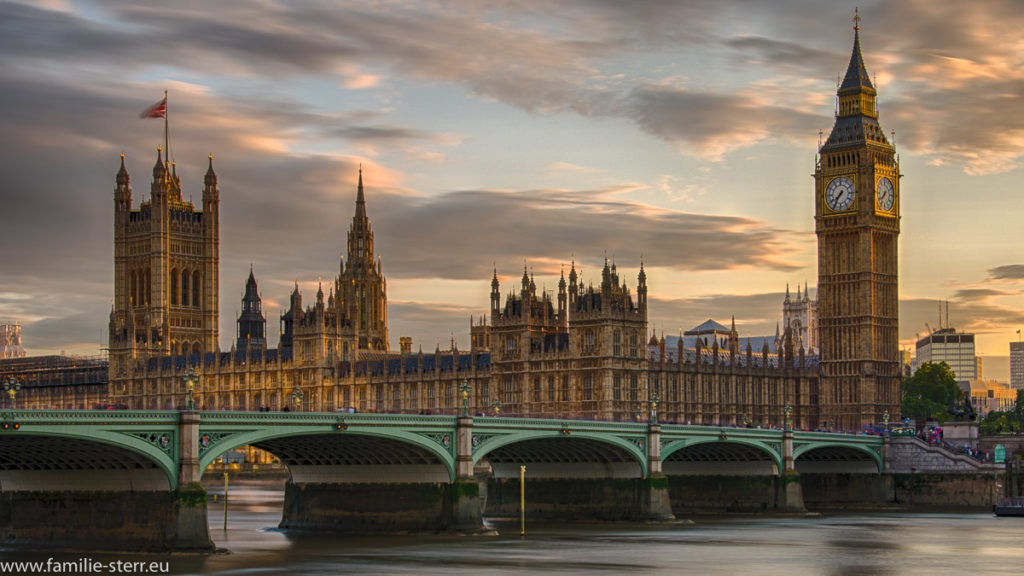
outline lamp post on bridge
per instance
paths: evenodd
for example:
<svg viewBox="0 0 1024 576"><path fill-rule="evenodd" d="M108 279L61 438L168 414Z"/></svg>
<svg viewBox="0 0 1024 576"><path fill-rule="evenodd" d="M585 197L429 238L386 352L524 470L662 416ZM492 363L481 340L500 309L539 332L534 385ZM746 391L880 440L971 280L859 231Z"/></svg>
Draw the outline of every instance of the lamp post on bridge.
<svg viewBox="0 0 1024 576"><path fill-rule="evenodd" d="M471 389L470 385L465 378L462 383L459 387L462 399L462 416L469 416L468 409L468 400Z"/></svg>
<svg viewBox="0 0 1024 576"><path fill-rule="evenodd" d="M12 410L16 409L16 396L23 386L15 377L11 376L4 384L4 391L9 395Z"/></svg>
<svg viewBox="0 0 1024 576"><path fill-rule="evenodd" d="M658 415L657 411L659 400L659 394L655 391L652 395L650 399L651 410L650 413L650 424L658 424Z"/></svg>
<svg viewBox="0 0 1024 576"><path fill-rule="evenodd" d="M787 402L784 408L784 429L788 431L792 431L793 429L791 418L792 410L791 404Z"/></svg>
<svg viewBox="0 0 1024 576"><path fill-rule="evenodd" d="M186 410L190 411L194 411L194 402L193 393L198 381L198 377L193 368L190 367L183 378L186 388L187 393L186 406Z"/></svg>
<svg viewBox="0 0 1024 576"><path fill-rule="evenodd" d="M889 428L890 416L887 410L882 415L884 430L884 435L887 436L889 435Z"/></svg>
<svg viewBox="0 0 1024 576"><path fill-rule="evenodd" d="M495 399L491 406L493 411L493 415L496 417L500 415L500 411L502 406L500 399Z"/></svg>
<svg viewBox="0 0 1024 576"><path fill-rule="evenodd" d="M291 396L297 412L302 412L301 408L303 399L303 394L300 389L296 388L292 392Z"/></svg>

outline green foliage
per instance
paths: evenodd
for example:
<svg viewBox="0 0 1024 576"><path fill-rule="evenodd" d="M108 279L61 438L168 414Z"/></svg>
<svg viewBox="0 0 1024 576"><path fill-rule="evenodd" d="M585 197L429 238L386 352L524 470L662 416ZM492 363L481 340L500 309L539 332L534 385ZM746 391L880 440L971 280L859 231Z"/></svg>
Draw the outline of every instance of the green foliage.
<svg viewBox="0 0 1024 576"><path fill-rule="evenodd" d="M1017 390L1017 397L1015 405L1012 410L1003 412L990 412L981 424L980 429L982 434L991 435L1006 433L1012 433L1024 430L1024 389Z"/></svg>
<svg viewBox="0 0 1024 576"><path fill-rule="evenodd" d="M1005 431L1009 431L1013 414L1009 412L1003 412L993 411L988 414L980 424L980 432L984 435L992 435L999 434Z"/></svg>
<svg viewBox="0 0 1024 576"><path fill-rule="evenodd" d="M922 422L942 413L946 412L948 406L960 400L963 395L949 366L944 362L938 363L925 363L920 366L913 376L904 380L901 386L902 396L901 414L907 416Z"/></svg>
<svg viewBox="0 0 1024 576"><path fill-rule="evenodd" d="M1018 429L1024 428L1024 388L1017 390L1017 394L1015 404L1013 411L1018 427Z"/></svg>

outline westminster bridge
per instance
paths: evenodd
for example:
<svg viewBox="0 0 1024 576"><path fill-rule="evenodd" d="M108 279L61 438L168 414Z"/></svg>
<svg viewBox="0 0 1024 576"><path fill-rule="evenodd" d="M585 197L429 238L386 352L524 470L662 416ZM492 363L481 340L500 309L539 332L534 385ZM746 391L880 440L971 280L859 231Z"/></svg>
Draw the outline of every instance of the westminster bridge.
<svg viewBox="0 0 1024 576"><path fill-rule="evenodd" d="M0 526L7 543L188 550L212 548L207 526L205 492L199 484L203 471L223 453L241 446L254 446L275 455L290 471L281 523L282 528L341 530L481 530L483 513L502 516L518 510L520 473L526 476L531 517L660 520L673 518L668 485L685 490L685 499L699 499L708 486L693 479L733 478L734 504L742 506L747 490L771 492L754 498L762 509L798 511L804 508L800 474L813 473L880 475L885 465L882 437L784 430L644 423L496 417L280 412L124 411L7 410L0 426Z"/></svg>

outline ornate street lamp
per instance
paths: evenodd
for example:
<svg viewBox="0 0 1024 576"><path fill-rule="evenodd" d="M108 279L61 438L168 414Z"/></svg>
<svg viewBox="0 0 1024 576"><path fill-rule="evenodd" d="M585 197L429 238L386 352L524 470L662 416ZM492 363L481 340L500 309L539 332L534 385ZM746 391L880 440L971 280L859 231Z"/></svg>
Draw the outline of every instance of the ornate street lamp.
<svg viewBox="0 0 1024 576"><path fill-rule="evenodd" d="M652 424L656 424L658 421L657 409L659 400L659 394L655 391L650 398L651 412L650 420Z"/></svg>
<svg viewBox="0 0 1024 576"><path fill-rule="evenodd" d="M784 408L784 426L785 430L792 430L792 424L791 417L792 411L792 407L788 401Z"/></svg>
<svg viewBox="0 0 1024 576"><path fill-rule="evenodd" d="M22 387L21 383L12 376L4 383L4 389L10 399L12 411L16 408L16 396Z"/></svg>
<svg viewBox="0 0 1024 576"><path fill-rule="evenodd" d="M189 368L183 379L185 382L185 391L189 394L185 399L185 409L190 411L196 408L195 402L192 398L192 392L194 392L199 381L199 377L194 368Z"/></svg>
<svg viewBox="0 0 1024 576"><path fill-rule="evenodd" d="M464 379L462 383L459 387L459 390L461 394L463 407L462 416L468 416L468 402L469 394L471 389L470 385L467 380Z"/></svg>
<svg viewBox="0 0 1024 576"><path fill-rule="evenodd" d="M889 426L890 416L887 410L885 410L882 416L884 428L884 432L887 436L889 431Z"/></svg>
<svg viewBox="0 0 1024 576"><path fill-rule="evenodd" d="M301 412L301 407L303 399L303 394L299 388L294 388L291 396L297 412Z"/></svg>
<svg viewBox="0 0 1024 576"><path fill-rule="evenodd" d="M493 411L493 415L496 417L500 415L500 411L502 406L500 399L496 399L492 404L491 407Z"/></svg>

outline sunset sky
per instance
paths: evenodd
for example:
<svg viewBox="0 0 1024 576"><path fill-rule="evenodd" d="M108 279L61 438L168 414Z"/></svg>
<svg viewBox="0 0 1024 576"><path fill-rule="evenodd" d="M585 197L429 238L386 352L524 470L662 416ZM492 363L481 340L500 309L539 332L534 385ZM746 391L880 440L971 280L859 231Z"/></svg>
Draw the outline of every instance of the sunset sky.
<svg viewBox="0 0 1024 576"><path fill-rule="evenodd" d="M585 283L598 282L604 257L612 258L634 291L641 258L648 274L651 329L672 336L711 317L726 324L734 314L741 336L774 334L786 285L817 284L812 177L819 133L832 127L837 76L845 72L853 41L853 3L741 1L691 2L597 0L289 2L175 2L37 0L0 3L0 223L4 235L0 281L0 322L20 322L28 353L97 354L104 345L112 296L114 178L124 151L137 205L147 194L164 122L139 119L139 113L169 92L171 158L176 161L185 194L201 204L202 177L211 152L221 187L221 347L229 349L250 264L260 285L272 347L277 343L278 319L296 279L309 303L321 276L326 284L336 276L354 206L358 165L363 165L368 210L387 281L391 346L406 334L425 350L469 345L469 319L487 314L490 277L496 266L504 294L517 284L525 265L551 291L574 257ZM904 347L939 322L939 302L948 300L951 325L979 334L979 353L1004 357L1024 322L1024 266L1018 221L1024 212L1024 11L1019 2L906 1L860 3L862 49L879 94L880 125L894 136L901 162L900 335Z"/></svg>

